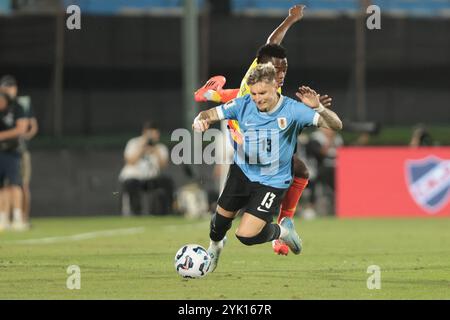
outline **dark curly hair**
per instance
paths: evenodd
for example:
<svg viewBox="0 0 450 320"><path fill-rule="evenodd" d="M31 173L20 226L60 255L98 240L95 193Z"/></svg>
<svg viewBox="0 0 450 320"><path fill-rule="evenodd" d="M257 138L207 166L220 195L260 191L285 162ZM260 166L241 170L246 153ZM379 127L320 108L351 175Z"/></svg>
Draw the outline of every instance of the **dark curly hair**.
<svg viewBox="0 0 450 320"><path fill-rule="evenodd" d="M287 56L286 49L280 45L274 44L266 44L259 48L257 54L257 63L265 63L269 62L272 58L276 58L285 59Z"/></svg>

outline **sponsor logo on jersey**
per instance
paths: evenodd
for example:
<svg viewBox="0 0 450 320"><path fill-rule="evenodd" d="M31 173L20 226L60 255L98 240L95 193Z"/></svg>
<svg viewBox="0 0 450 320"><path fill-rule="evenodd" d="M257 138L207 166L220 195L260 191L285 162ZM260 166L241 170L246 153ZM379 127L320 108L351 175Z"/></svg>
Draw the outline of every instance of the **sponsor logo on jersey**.
<svg viewBox="0 0 450 320"><path fill-rule="evenodd" d="M410 193L415 202L429 214L434 214L447 205L450 199L450 160L444 160L434 156L430 156L419 160L406 160L405 164L407 185Z"/></svg>

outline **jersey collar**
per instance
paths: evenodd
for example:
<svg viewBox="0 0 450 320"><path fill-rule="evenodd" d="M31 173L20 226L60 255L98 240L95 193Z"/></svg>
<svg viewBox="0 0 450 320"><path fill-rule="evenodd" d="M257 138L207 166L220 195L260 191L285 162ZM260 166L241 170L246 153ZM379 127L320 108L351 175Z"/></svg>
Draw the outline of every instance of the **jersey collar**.
<svg viewBox="0 0 450 320"><path fill-rule="evenodd" d="M276 106L270 111L265 114L271 115L275 113L280 107L282 104L284 100L284 96L282 95L281 94L278 102Z"/></svg>

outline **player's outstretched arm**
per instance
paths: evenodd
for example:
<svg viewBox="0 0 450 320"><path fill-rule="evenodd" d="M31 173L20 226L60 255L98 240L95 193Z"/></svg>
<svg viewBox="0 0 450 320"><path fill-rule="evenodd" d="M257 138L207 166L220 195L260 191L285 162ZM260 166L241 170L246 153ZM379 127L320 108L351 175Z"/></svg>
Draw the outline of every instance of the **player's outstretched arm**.
<svg viewBox="0 0 450 320"><path fill-rule="evenodd" d="M298 21L302 19L303 15L303 11L306 5L299 5L292 6L289 10L289 14L285 19L269 36L266 43L269 44L275 44L280 45L290 27Z"/></svg>
<svg viewBox="0 0 450 320"><path fill-rule="evenodd" d="M303 86L298 89L297 96L304 104L318 112L320 116L318 122L318 127L322 127L332 129L337 131L343 128L342 122L336 113L327 108L321 103L320 96L312 89L306 86ZM331 99L330 101L329 101L331 106Z"/></svg>
<svg viewBox="0 0 450 320"><path fill-rule="evenodd" d="M204 111L200 112L196 118L195 118L193 123L192 126L193 130L196 131L203 132L207 130L211 124L218 122L220 119L216 108L211 108L211 109Z"/></svg>

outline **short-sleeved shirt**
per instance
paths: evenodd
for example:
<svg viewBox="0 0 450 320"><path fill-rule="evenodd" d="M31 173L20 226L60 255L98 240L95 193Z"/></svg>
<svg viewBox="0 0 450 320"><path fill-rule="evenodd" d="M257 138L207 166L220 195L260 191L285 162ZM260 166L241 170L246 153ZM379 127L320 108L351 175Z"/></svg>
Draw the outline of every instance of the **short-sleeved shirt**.
<svg viewBox="0 0 450 320"><path fill-rule="evenodd" d="M22 107L13 101L8 106L4 111L0 111L0 131L5 131L13 129L16 127L16 122L20 119L25 118L24 111ZM19 147L19 138L14 138L12 139L4 140L0 140L0 152L17 152Z"/></svg>
<svg viewBox="0 0 450 320"><path fill-rule="evenodd" d="M243 134L243 144L235 151L234 161L251 181L277 188L288 188L292 180L292 157L296 149L297 137L301 132L303 128L318 124L319 114L302 103L281 95L277 105L269 112L261 112L248 94L243 97L237 98L216 108L220 119L231 119L239 121L240 127Z"/></svg>
<svg viewBox="0 0 450 320"><path fill-rule="evenodd" d="M161 170L158 158L157 156L153 154L145 153L136 163L132 164L126 164L123 168L119 176L119 180L121 181L129 179L146 180L151 179L156 177L160 174ZM130 140L125 147L124 156L126 158L138 153L142 145L143 137L137 137ZM168 160L169 154L168 148L163 144L159 143L154 146L158 151L164 162Z"/></svg>

